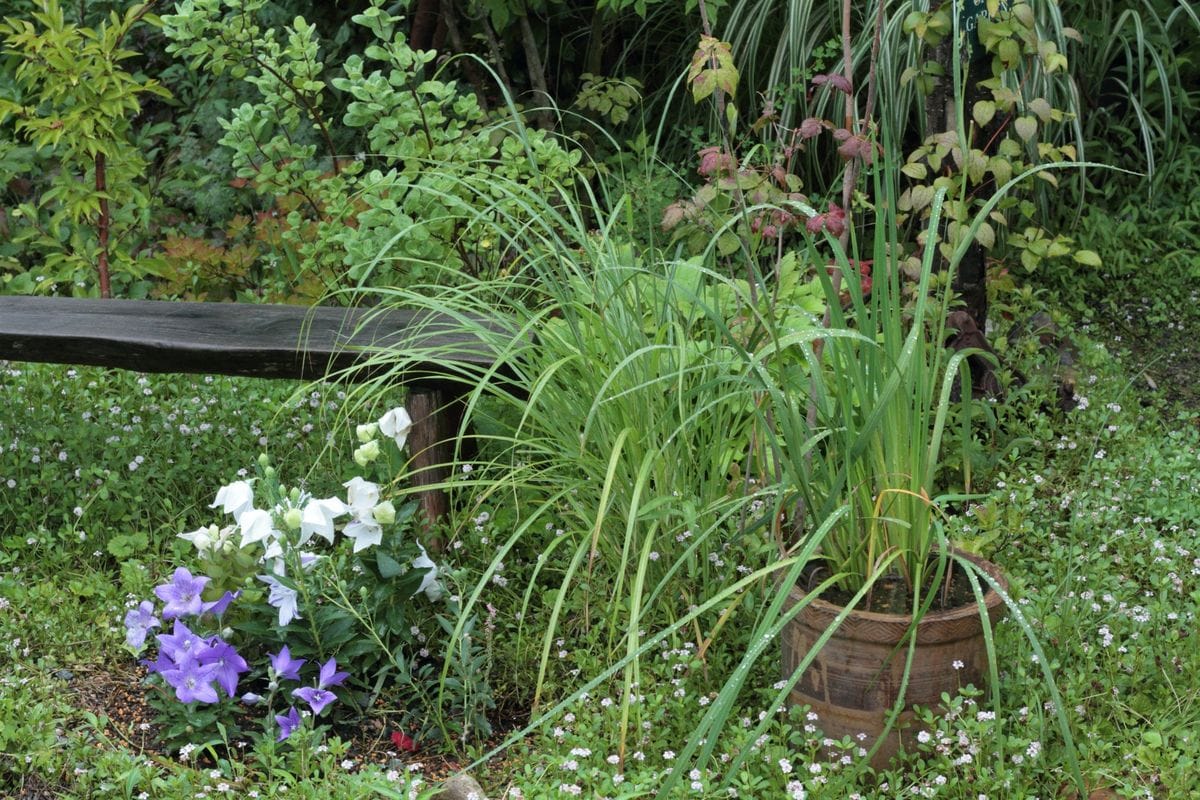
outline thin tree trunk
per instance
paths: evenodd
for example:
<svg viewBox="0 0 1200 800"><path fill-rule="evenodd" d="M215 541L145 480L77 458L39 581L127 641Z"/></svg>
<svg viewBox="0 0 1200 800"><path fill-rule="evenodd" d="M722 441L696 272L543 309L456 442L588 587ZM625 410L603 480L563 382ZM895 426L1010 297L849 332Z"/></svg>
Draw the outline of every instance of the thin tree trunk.
<svg viewBox="0 0 1200 800"><path fill-rule="evenodd" d="M985 332L988 313L987 284L987 252L978 242L973 242L960 261L953 277L952 288L965 305L965 310L981 333ZM952 90L955 61L952 42L947 38L933 50L933 57L944 70L944 76L927 99L925 107L925 123L926 135L957 129L957 111ZM971 111L975 102L991 95L980 87L977 79L980 72L986 72L985 61L981 60L969 69L964 90L962 113L966 114L969 124ZM990 128L976 131L977 141L989 141L997 123L993 123ZM972 142L963 142L964 149L970 149ZM970 56L964 53L961 57L964 63ZM987 365L987 373L991 373L991 368ZM952 6L951 13L957 13Z"/></svg>
<svg viewBox="0 0 1200 800"><path fill-rule="evenodd" d="M605 24L610 16L598 6L594 10L591 25L587 54L585 60L585 71L598 76L603 74L604 70L603 60L605 45Z"/></svg>
<svg viewBox="0 0 1200 800"><path fill-rule="evenodd" d="M109 231L111 221L107 197L106 170L106 161L104 153L98 153L95 157L95 183L97 194L99 198L99 216L97 224L99 244L100 248L97 261L101 298L111 298L108 251L109 243Z"/></svg>
<svg viewBox="0 0 1200 800"><path fill-rule="evenodd" d="M523 48L525 52L528 71L533 90L540 96L538 100L540 105L545 106L550 102L550 95L543 65L535 37L527 12L518 17ZM549 129L553 127L553 117L550 111L539 111L536 116L538 126L544 129Z"/></svg>
<svg viewBox="0 0 1200 800"><path fill-rule="evenodd" d="M482 24L487 42L492 64L505 88L510 94L514 91L512 82L507 73L501 48L488 16L485 12L481 16Z"/></svg>
<svg viewBox="0 0 1200 800"><path fill-rule="evenodd" d="M465 54L466 50L458 25L453 0L440 0L441 17L451 49L457 54ZM479 70L477 62L472 57L463 57L461 61L463 73L473 89L480 107L486 112L489 108L486 91L487 85Z"/></svg>

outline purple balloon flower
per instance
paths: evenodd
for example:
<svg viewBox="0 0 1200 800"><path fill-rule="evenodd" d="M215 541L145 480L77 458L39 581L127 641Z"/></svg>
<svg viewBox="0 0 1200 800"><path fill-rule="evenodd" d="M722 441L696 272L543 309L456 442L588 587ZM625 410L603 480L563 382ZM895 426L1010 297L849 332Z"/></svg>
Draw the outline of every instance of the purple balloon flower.
<svg viewBox="0 0 1200 800"><path fill-rule="evenodd" d="M281 742L288 738L301 723L301 718L296 708L291 706L287 715L275 715L275 719L280 728L280 733L277 741Z"/></svg>
<svg viewBox="0 0 1200 800"><path fill-rule="evenodd" d="M161 673L165 670L174 669L176 665L173 659L166 653L161 650L153 661L144 659L139 662L146 668L149 673Z"/></svg>
<svg viewBox="0 0 1200 800"><path fill-rule="evenodd" d="M334 692L328 691L327 687L339 685L349 676L347 672L337 671L336 659L332 657L320 667L317 687L305 687L292 691L293 696L299 697L308 703L315 715L320 714L323 709L338 699Z"/></svg>
<svg viewBox="0 0 1200 800"><path fill-rule="evenodd" d="M347 672L338 672L336 661L332 656L326 663L321 666L318 682L318 688L324 689L330 686L340 685L348 676Z"/></svg>
<svg viewBox="0 0 1200 800"><path fill-rule="evenodd" d="M155 588L154 594L165 603L162 615L164 619L200 614L203 608L201 593L210 579L204 576L194 577L186 568L181 567L176 569L170 582Z"/></svg>
<svg viewBox="0 0 1200 800"><path fill-rule="evenodd" d="M162 678L176 690L176 698L183 703L201 702L206 703L215 703L219 699L213 684L217 667L213 664L203 665L192 655L185 655L173 669L165 669L161 671Z"/></svg>
<svg viewBox="0 0 1200 800"><path fill-rule="evenodd" d="M337 700L337 696L333 693L324 689L312 687L303 687L292 692L293 696L296 696L307 702L312 709L314 715L319 715L325 707Z"/></svg>
<svg viewBox="0 0 1200 800"><path fill-rule="evenodd" d="M160 620L154 616L154 607L150 600L143 600L136 609L131 609L127 614L124 621L126 629L126 643L139 652L143 649L146 636L151 628L160 626Z"/></svg>
<svg viewBox="0 0 1200 800"><path fill-rule="evenodd" d="M307 659L293 659L290 654L288 646L284 645L276 655L268 654L272 668L278 677L296 681L300 680L299 669L305 663Z"/></svg>
<svg viewBox="0 0 1200 800"><path fill-rule="evenodd" d="M234 647L217 637L213 637L209 642L209 647L198 655L197 659L201 665L214 667L212 675L217 684L226 691L228 697L232 698L236 693L238 678L239 674L249 671L248 663L239 655Z"/></svg>
<svg viewBox="0 0 1200 800"><path fill-rule="evenodd" d="M231 602L240 596L241 590L234 592L226 591L219 600L203 603L201 613L211 613L215 615L219 618L224 614Z"/></svg>
<svg viewBox="0 0 1200 800"><path fill-rule="evenodd" d="M191 631L180 621L176 618L172 634L161 634L156 637L160 644L159 663L165 658L177 663L187 656L197 657L208 648L208 642L204 639Z"/></svg>

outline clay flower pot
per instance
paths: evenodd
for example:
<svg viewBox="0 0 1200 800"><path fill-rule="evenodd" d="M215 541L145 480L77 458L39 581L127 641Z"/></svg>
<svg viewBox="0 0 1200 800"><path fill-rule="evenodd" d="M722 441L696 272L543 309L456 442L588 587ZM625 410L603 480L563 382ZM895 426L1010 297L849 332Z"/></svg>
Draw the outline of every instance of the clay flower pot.
<svg viewBox="0 0 1200 800"><path fill-rule="evenodd" d="M885 614L855 610L846 618L814 658L791 693L791 703L810 706L819 718L816 724L826 736L839 740L848 735L869 750L882 733L886 719L899 697L908 649L905 635L911 625L911 615ZM943 691L952 694L969 683L982 688L988 665L982 622L976 603L961 607L928 613L917 625L917 644L905 694L904 710L871 763L876 768L884 768L900 748L912 749L918 731L912 727L912 706L938 708ZM782 630L783 675L789 678L843 608L815 598ZM993 624L1004 614L1003 600L997 592L988 588L984 598L989 618ZM1007 583L996 566L975 556L963 554L1007 590ZM791 605L803 600L807 592L794 587L788 596Z"/></svg>

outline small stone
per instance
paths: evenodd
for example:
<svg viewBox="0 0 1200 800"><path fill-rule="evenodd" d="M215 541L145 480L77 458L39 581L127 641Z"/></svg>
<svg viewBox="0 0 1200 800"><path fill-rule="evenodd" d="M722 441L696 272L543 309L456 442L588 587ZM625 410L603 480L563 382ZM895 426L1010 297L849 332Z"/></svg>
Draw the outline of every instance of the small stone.
<svg viewBox="0 0 1200 800"><path fill-rule="evenodd" d="M439 790L434 796L434 800L487 800L482 788L474 778L466 774L459 774L448 779L444 782Z"/></svg>
<svg viewBox="0 0 1200 800"><path fill-rule="evenodd" d="M67 669L61 669L54 673L55 677L65 682L70 682L74 677L74 673Z"/></svg>

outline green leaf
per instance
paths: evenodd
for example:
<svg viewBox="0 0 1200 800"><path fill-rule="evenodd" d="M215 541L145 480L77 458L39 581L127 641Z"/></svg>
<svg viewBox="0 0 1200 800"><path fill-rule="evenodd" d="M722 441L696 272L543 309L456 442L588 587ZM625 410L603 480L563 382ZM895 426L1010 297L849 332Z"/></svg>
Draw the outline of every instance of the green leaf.
<svg viewBox="0 0 1200 800"><path fill-rule="evenodd" d="M996 111L996 106L994 102L985 100L980 100L975 103L972 110L972 116L978 126L984 127L994 118Z"/></svg>
<svg viewBox="0 0 1200 800"><path fill-rule="evenodd" d="M982 222L976 231L974 237L976 242L985 249L990 249L994 247L995 243L995 232L991 225L986 222Z"/></svg>
<svg viewBox="0 0 1200 800"><path fill-rule="evenodd" d="M738 250L740 246L740 240L737 235L731 232L727 232L719 236L716 243L717 252L722 256L726 256L730 255Z"/></svg>
<svg viewBox="0 0 1200 800"><path fill-rule="evenodd" d="M1012 39L1004 39L999 44L997 50L997 55L1005 69L1013 69L1019 65L1021 55L1018 43Z"/></svg>
<svg viewBox="0 0 1200 800"><path fill-rule="evenodd" d="M1083 264L1087 266L1098 267L1102 266L1102 260L1098 254L1093 250L1078 250L1074 252L1073 257L1076 262Z"/></svg>
<svg viewBox="0 0 1200 800"><path fill-rule="evenodd" d="M1027 141L1031 140L1036 135L1037 129L1037 122L1033 117L1027 115L1017 119L1014 124L1015 130L1022 140Z"/></svg>
<svg viewBox="0 0 1200 800"><path fill-rule="evenodd" d="M988 159L988 166L996 180L997 185L1002 186L1010 180L1013 172L1011 163L1005 158L997 156Z"/></svg>
<svg viewBox="0 0 1200 800"><path fill-rule="evenodd" d="M376 549L376 562L380 575L384 578L391 578L403 573L405 569L399 562L381 550Z"/></svg>
<svg viewBox="0 0 1200 800"><path fill-rule="evenodd" d="M988 159L982 151L973 149L966 154L965 165L965 170L972 183L977 184L981 183L987 170L988 164Z"/></svg>
<svg viewBox="0 0 1200 800"><path fill-rule="evenodd" d="M912 209L918 211L930 205L933 199L935 192L933 187L921 185L913 187L911 195Z"/></svg>
<svg viewBox="0 0 1200 800"><path fill-rule="evenodd" d="M1028 104L1028 110L1034 114L1044 123L1050 122L1053 110L1048 101L1041 97L1031 100Z"/></svg>

